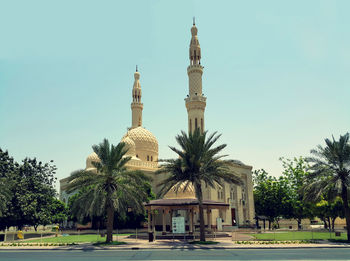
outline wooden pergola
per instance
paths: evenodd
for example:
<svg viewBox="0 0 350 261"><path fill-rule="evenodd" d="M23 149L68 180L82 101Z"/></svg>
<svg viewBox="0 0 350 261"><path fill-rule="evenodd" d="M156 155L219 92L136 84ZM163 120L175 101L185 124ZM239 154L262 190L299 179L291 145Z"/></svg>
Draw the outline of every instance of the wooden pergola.
<svg viewBox="0 0 350 261"><path fill-rule="evenodd" d="M166 215L170 215L170 221L174 210L186 210L189 214L190 223L189 228L189 232L193 234L194 228L194 223L193 219L195 211L199 211L199 204L197 199L193 198L176 198L174 199L162 199L152 200L148 203L144 204L148 214L148 231L152 231L151 226L151 219L152 221L152 227L155 228L155 210L158 210L158 213L161 213L162 217L162 229L163 233L166 233ZM203 209L205 209L207 213L207 224L209 231L211 228L211 209L225 209L229 208L229 204L223 202L219 202L210 200L203 200Z"/></svg>

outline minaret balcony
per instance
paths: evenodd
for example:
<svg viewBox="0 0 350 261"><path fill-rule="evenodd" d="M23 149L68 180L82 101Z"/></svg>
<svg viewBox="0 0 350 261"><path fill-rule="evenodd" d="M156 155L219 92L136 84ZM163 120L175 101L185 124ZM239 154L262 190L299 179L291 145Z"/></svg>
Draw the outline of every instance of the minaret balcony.
<svg viewBox="0 0 350 261"><path fill-rule="evenodd" d="M194 97L190 97L185 99L185 103L186 105L187 111L194 110L198 110L196 109L203 110L204 112L206 105L206 97L196 96Z"/></svg>
<svg viewBox="0 0 350 261"><path fill-rule="evenodd" d="M194 101L206 102L206 100L207 98L203 96L191 96L189 97L188 97L184 99L186 103Z"/></svg>
<svg viewBox="0 0 350 261"><path fill-rule="evenodd" d="M203 69L204 67L200 65L196 64L194 65L192 65L188 66L187 70L187 74L190 75L192 73L200 73L202 76L203 72Z"/></svg>
<svg viewBox="0 0 350 261"><path fill-rule="evenodd" d="M132 102L131 105L132 108L137 107L143 108L143 103L137 102Z"/></svg>
<svg viewBox="0 0 350 261"><path fill-rule="evenodd" d="M192 68L198 68L203 69L204 67L200 64L192 64L187 67L188 70Z"/></svg>

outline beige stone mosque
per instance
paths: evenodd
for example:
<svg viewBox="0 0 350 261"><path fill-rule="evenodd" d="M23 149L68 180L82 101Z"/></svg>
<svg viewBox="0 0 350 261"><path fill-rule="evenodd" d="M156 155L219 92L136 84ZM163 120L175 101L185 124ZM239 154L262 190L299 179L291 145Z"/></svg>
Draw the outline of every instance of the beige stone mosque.
<svg viewBox="0 0 350 261"><path fill-rule="evenodd" d="M226 183L222 186L218 185L215 189L204 186L203 190L205 223L208 230L215 229L219 230L239 226L245 226L254 224L255 213L254 208L252 176L252 168L235 159L231 170L243 180L243 185L239 186ZM142 127L142 114L143 108L140 75L136 68L134 75L134 82L132 90L132 101L131 105L132 117L132 124L121 140L128 148L127 154L131 159L126 166L130 169L140 170L152 178L152 188L155 194L161 189L156 185L165 177L155 174L159 166L158 161L158 142L155 136L148 130ZM199 225L198 205L193 186L189 186L185 191L172 189L162 198L151 201L145 205L148 215L148 230L156 229L165 233L171 230L172 217L184 217L186 231L192 233ZM189 93L185 99L185 103L188 114L188 131L192 132L198 127L202 132L205 128L205 119L204 115L207 99L202 92L202 81L203 67L201 63L201 50L197 34L198 30L194 22L191 31L192 35L189 50L189 64L187 71L189 82ZM67 178L60 180L60 199L67 203L70 195L64 191L67 183ZM86 159L86 170L96 171L92 163L99 160L98 156L93 152Z"/></svg>

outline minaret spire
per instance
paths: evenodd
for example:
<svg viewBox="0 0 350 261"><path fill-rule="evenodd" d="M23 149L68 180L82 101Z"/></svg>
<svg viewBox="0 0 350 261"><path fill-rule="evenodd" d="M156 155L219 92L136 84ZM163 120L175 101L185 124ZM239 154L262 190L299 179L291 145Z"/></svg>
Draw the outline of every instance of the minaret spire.
<svg viewBox="0 0 350 261"><path fill-rule="evenodd" d="M201 56L201 50L197 35L198 31L197 27L195 25L195 21L193 18L193 25L191 31L192 36L189 49L189 54L190 64L187 69L189 80L189 94L185 100L188 114L188 123L189 133L192 133L195 129L199 128L203 133L204 129L204 113L206 105L206 97L203 96L202 91L202 81L203 67L200 62Z"/></svg>
<svg viewBox="0 0 350 261"><path fill-rule="evenodd" d="M142 117L143 103L141 103L142 94L141 89L140 80L139 82L140 77L140 73L138 72L138 68L136 64L136 71L134 74L134 82L132 92L132 101L131 105L132 113L132 127L130 128L135 128L139 126L142 126Z"/></svg>
<svg viewBox="0 0 350 261"><path fill-rule="evenodd" d="M192 38L191 39L189 52L190 64L200 64L201 54L201 50L197 34L198 32L198 30L196 26L195 25L195 20L193 20L193 25L191 29Z"/></svg>

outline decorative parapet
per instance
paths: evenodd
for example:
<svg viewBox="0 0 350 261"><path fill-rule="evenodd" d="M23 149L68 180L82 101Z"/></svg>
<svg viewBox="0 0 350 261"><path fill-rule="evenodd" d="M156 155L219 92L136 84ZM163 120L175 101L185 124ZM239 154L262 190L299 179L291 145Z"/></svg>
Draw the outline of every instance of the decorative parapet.
<svg viewBox="0 0 350 261"><path fill-rule="evenodd" d="M158 169L158 163L156 162L150 162L140 161L136 161L130 160L126 165L126 166L133 167L143 168L150 169Z"/></svg>
<svg viewBox="0 0 350 261"><path fill-rule="evenodd" d="M203 69L204 67L199 64L193 64L195 65L190 65L187 67L187 71L188 75L194 72L197 72L202 74L203 73Z"/></svg>

